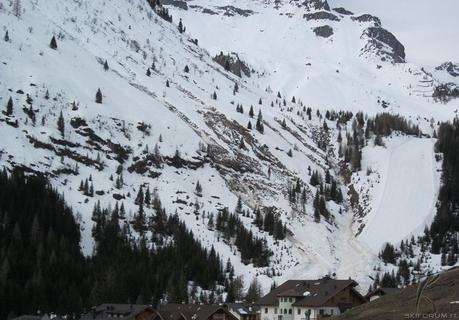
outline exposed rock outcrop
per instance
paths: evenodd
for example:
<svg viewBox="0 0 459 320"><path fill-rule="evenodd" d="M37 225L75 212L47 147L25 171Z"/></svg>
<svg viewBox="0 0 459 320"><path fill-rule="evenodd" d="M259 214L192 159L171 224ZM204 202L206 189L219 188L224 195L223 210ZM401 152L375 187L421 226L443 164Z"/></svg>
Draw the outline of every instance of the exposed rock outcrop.
<svg viewBox="0 0 459 320"><path fill-rule="evenodd" d="M342 7L337 7L339 8L334 8L333 10L338 13L344 15L353 15L354 13Z"/></svg>
<svg viewBox="0 0 459 320"><path fill-rule="evenodd" d="M318 36L322 37L327 38L333 35L333 28L327 25L323 25L325 26L320 26L313 29L313 30L317 37Z"/></svg>
<svg viewBox="0 0 459 320"><path fill-rule="evenodd" d="M221 53L212 59L222 66L227 70L240 77L243 75L250 77L251 73L250 69L243 61L239 59L239 56L235 53L225 55L223 52L219 52Z"/></svg>
<svg viewBox="0 0 459 320"><path fill-rule="evenodd" d="M365 29L362 35L362 38L367 38L368 42L362 50L365 53L373 53L377 56L381 58L382 61L389 61L395 63L405 63L405 49L402 43L400 43L396 37L391 33L385 29L380 27L371 27L366 29Z"/></svg>
<svg viewBox="0 0 459 320"><path fill-rule="evenodd" d="M319 11L317 12L304 14L304 18L309 21L310 20L325 20L336 21L340 21L340 19L335 15L329 12L325 11Z"/></svg>
<svg viewBox="0 0 459 320"><path fill-rule="evenodd" d="M441 71L445 71L449 74L454 77L459 77L459 63L446 62L434 69Z"/></svg>
<svg viewBox="0 0 459 320"><path fill-rule="evenodd" d="M381 27L381 21L378 17L368 14L364 14L356 17L352 17L350 18L354 21L361 22L368 22L373 23L375 27Z"/></svg>

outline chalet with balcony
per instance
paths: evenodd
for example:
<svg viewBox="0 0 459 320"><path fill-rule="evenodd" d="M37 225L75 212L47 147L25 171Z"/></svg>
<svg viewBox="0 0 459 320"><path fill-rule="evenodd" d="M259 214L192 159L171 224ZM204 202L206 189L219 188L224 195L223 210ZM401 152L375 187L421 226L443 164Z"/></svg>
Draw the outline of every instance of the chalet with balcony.
<svg viewBox="0 0 459 320"><path fill-rule="evenodd" d="M336 280L328 278L324 278L319 280L290 280L284 283L256 302L260 307L260 320L317 320L329 316L338 315L355 306L365 303L366 299L354 288L358 285L354 280Z"/></svg>

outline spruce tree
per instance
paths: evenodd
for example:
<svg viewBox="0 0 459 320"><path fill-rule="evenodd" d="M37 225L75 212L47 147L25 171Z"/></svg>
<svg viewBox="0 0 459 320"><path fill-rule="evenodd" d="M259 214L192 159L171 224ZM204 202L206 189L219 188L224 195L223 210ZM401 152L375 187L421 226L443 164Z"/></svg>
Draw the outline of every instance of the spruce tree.
<svg viewBox="0 0 459 320"><path fill-rule="evenodd" d="M102 91L101 93L100 87L97 91L95 101L96 103L101 104L103 100Z"/></svg>
<svg viewBox="0 0 459 320"><path fill-rule="evenodd" d="M10 97L7 103L6 108L6 114L7 116L11 116L13 113L13 102L12 97Z"/></svg>
<svg viewBox="0 0 459 320"><path fill-rule="evenodd" d="M105 60L104 65L104 70L107 71L109 70L109 68L107 60Z"/></svg>
<svg viewBox="0 0 459 320"><path fill-rule="evenodd" d="M253 118L254 116L254 112L252 104L250 107L249 114L250 118Z"/></svg>
<svg viewBox="0 0 459 320"><path fill-rule="evenodd" d="M58 129L61 134L62 138L64 138L65 132L65 124L63 114L61 110L57 123L57 125Z"/></svg>
<svg viewBox="0 0 459 320"><path fill-rule="evenodd" d="M54 50L57 50L57 42L55 36L53 36L50 42L50 48Z"/></svg>
<svg viewBox="0 0 459 320"><path fill-rule="evenodd" d="M250 122L249 120L247 127L250 131L252 128L251 120Z"/></svg>
<svg viewBox="0 0 459 320"><path fill-rule="evenodd" d="M184 69L185 74L186 73L189 73L190 71L189 67L188 66L187 64Z"/></svg>
<svg viewBox="0 0 459 320"><path fill-rule="evenodd" d="M9 42L10 40L8 31L7 29L4 37L4 41L6 42Z"/></svg>
<svg viewBox="0 0 459 320"><path fill-rule="evenodd" d="M182 20L181 18L178 25L178 29L180 33L184 33L186 29L183 24Z"/></svg>
<svg viewBox="0 0 459 320"><path fill-rule="evenodd" d="M147 68L146 74L149 78L151 75L151 73L150 68Z"/></svg>

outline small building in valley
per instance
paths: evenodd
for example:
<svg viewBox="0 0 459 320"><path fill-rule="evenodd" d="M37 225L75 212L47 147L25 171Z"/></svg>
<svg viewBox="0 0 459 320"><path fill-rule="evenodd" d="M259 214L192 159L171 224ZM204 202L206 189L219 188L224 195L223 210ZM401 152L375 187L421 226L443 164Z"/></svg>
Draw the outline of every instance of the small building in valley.
<svg viewBox="0 0 459 320"><path fill-rule="evenodd" d="M381 287L370 292L365 296L368 301L373 301L385 295L397 293L401 290L397 288L393 288Z"/></svg>
<svg viewBox="0 0 459 320"><path fill-rule="evenodd" d="M353 280L336 280L327 278L316 280L289 280L273 290L255 303L260 306L260 320L314 320L329 316L338 315L353 307L364 303L367 301L355 288L358 284Z"/></svg>
<svg viewBox="0 0 459 320"><path fill-rule="evenodd" d="M158 306L157 310L158 316L155 320L238 320L238 318L229 311L224 305L212 304L165 304Z"/></svg>
<svg viewBox="0 0 459 320"><path fill-rule="evenodd" d="M259 306L257 305L246 303L226 303L224 306L239 320L259 320L259 316L260 310Z"/></svg>
<svg viewBox="0 0 459 320"><path fill-rule="evenodd" d="M88 312L82 315L81 320L110 320L114 319L121 320L155 320L157 317L157 311L148 305L126 304L105 303L93 308Z"/></svg>

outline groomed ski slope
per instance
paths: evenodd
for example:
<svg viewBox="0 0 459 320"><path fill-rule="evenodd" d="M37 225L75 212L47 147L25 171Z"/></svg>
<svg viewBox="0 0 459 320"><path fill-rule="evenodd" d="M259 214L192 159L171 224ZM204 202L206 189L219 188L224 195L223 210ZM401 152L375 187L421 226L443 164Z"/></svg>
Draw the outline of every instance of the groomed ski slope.
<svg viewBox="0 0 459 320"><path fill-rule="evenodd" d="M374 189L371 204L372 209L367 217L367 223L359 238L365 242L375 251L379 251L386 241L395 244L414 233L422 231L425 225L433 217L438 188L438 180L437 164L434 158L434 139L407 137L394 137L386 140L386 147L367 148L364 152L363 165L364 169L371 167L379 177L379 184L373 184Z"/></svg>

